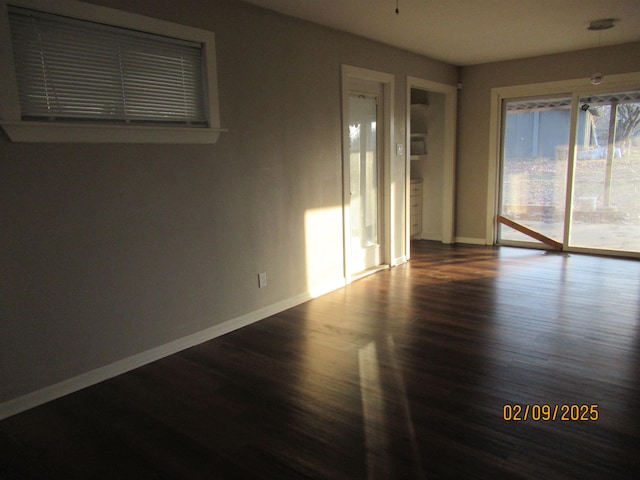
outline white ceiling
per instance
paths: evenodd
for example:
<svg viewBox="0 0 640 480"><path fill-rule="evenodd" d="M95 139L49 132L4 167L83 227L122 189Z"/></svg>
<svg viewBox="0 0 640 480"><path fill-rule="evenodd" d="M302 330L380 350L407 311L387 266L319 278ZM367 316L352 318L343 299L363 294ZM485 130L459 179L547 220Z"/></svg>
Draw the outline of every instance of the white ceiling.
<svg viewBox="0 0 640 480"><path fill-rule="evenodd" d="M336 29L349 32L452 64L462 66L555 53L640 41L640 0L398 0L399 14L395 14L396 0L244 0L250 3ZM617 20L614 28L598 32L586 30L591 20L613 18Z"/></svg>

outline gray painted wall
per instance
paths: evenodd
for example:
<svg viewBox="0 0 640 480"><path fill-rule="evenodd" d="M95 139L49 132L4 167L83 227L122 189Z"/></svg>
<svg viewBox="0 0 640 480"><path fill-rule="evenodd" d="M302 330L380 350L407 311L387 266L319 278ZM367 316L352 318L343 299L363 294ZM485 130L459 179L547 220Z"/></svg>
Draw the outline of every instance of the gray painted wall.
<svg viewBox="0 0 640 480"><path fill-rule="evenodd" d="M216 32L221 122L229 131L214 145L177 145L15 144L0 132L0 193L2 296L0 315L0 403L10 400L251 312L299 296L314 287L335 284L343 279L342 219L340 212L342 197L340 74L341 63L395 74L395 142L404 143L406 75L411 75L455 86L458 68L369 41L232 1L210 0L104 0L96 3ZM402 213L404 194L404 158L393 164L397 212ZM268 272L268 288L257 288L257 272Z"/></svg>
<svg viewBox="0 0 640 480"><path fill-rule="evenodd" d="M93 0L99 4L215 31L216 37L222 126L230 130L214 145L175 146L163 145L13 144L0 132L0 247L3 277L0 318L0 403L9 400L251 312L298 296L316 287L342 280L342 225L339 210L342 201L340 64L347 64L396 74L394 143L405 143L406 75L451 85L458 84L458 68L390 47L249 6L235 0ZM463 68L459 107L456 236L482 239L485 233L491 88L590 76L594 51L580 52ZM605 49L599 67L606 74L640 71L640 43ZM392 166L397 198L396 209L402 209L404 161L397 158ZM256 273L268 272L268 288L258 289ZM311 231L324 238L308 238Z"/></svg>

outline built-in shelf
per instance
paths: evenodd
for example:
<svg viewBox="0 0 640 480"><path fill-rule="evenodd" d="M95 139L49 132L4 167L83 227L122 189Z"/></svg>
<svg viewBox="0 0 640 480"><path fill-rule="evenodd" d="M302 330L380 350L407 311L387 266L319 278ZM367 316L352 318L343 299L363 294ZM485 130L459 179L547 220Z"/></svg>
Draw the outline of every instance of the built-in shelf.
<svg viewBox="0 0 640 480"><path fill-rule="evenodd" d="M428 115L429 105L424 103L411 104L410 133L410 159L415 160L425 159L428 153L427 144L428 122L427 113Z"/></svg>
<svg viewBox="0 0 640 480"><path fill-rule="evenodd" d="M411 133L410 137L411 141L410 148L410 152L411 158L416 157L415 159L421 158L425 158L428 152L427 149L427 133Z"/></svg>

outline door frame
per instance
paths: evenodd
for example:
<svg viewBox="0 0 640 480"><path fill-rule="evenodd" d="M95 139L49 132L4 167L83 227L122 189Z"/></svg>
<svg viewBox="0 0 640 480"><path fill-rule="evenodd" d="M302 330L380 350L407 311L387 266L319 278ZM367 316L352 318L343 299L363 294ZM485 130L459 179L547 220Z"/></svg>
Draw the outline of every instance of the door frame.
<svg viewBox="0 0 640 480"><path fill-rule="evenodd" d="M444 95L444 117L443 121L444 131L443 146L442 203L443 207L442 216L442 243L451 244L455 242L456 154L457 101L459 87L427 80L417 77L407 76L406 93L406 146L405 150L406 160L406 202L407 208L406 217L409 218L411 169L410 150L411 134L410 129L411 89L414 88ZM410 222L406 221L406 256L410 258Z"/></svg>
<svg viewBox="0 0 640 480"><path fill-rule="evenodd" d="M342 116L341 120L342 138L343 198L343 250L345 283L349 283L363 273L372 273L382 268L387 268L390 261L392 248L391 215L390 175L392 148L394 108L393 96L395 89L395 76L391 74L343 64L341 68L341 82ZM383 207L379 214L379 220L382 225L380 244L381 262L379 267L365 272L355 272L351 262L350 247L351 243L350 200L350 170L348 129L349 109L349 96L351 83L359 81L373 82L380 84L382 88L381 102L383 110L384 127L382 141L383 145L378 154L381 165L382 203Z"/></svg>

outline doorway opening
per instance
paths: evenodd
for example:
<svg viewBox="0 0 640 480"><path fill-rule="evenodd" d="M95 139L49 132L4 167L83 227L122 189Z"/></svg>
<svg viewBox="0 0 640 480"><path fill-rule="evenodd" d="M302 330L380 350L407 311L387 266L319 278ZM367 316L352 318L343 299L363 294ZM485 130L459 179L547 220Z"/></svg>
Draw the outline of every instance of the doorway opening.
<svg viewBox="0 0 640 480"><path fill-rule="evenodd" d="M448 244L455 242L455 155L456 135L457 87L413 77L407 77L407 163L406 167L407 175L407 214L407 252L410 253L410 239L433 240Z"/></svg>

